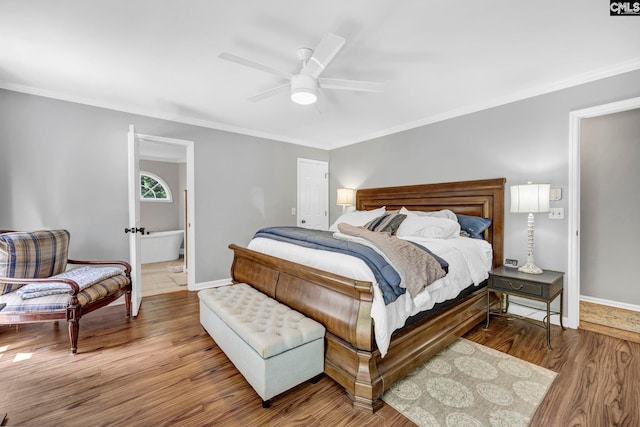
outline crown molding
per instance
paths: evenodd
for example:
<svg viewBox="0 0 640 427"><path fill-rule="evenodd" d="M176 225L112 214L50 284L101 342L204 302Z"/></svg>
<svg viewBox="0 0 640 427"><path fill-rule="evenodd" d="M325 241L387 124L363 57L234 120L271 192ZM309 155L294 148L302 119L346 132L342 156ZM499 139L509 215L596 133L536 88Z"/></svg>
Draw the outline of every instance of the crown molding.
<svg viewBox="0 0 640 427"><path fill-rule="evenodd" d="M4 82L0 82L0 89L4 89L16 92L85 105L138 115L186 124L254 137L276 142L282 142L322 149L326 150L326 147L310 143L306 141L287 137L283 135L274 134L243 127L235 126L213 121L188 117L160 111L140 108L119 104L112 104L89 98L75 96L59 92L23 85Z"/></svg>
<svg viewBox="0 0 640 427"><path fill-rule="evenodd" d="M362 136L356 140L345 141L341 144L335 144L327 148L330 150L386 136L469 114L549 93L614 76L640 69L640 57L632 60L610 66L597 69L549 84L537 86L494 99L431 116Z"/></svg>
<svg viewBox="0 0 640 427"><path fill-rule="evenodd" d="M0 82L0 88L33 95L139 115L228 132L250 136L267 140L288 143L330 151L339 148L409 130L518 101L576 86L640 69L640 57L625 62L597 69L549 84L533 87L501 97L434 115L357 137L332 142L326 145L243 127L235 126L213 121L188 117L170 113L118 104L111 104L88 98L73 96L68 94L22 85L4 82Z"/></svg>

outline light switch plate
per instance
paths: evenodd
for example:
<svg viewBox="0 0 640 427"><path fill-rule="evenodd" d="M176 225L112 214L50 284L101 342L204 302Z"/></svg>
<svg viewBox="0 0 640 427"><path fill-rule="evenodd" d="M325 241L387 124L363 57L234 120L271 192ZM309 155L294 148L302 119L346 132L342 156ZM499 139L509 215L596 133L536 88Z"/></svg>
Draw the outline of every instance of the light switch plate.
<svg viewBox="0 0 640 427"><path fill-rule="evenodd" d="M564 219L564 208L550 208L549 214L549 219Z"/></svg>

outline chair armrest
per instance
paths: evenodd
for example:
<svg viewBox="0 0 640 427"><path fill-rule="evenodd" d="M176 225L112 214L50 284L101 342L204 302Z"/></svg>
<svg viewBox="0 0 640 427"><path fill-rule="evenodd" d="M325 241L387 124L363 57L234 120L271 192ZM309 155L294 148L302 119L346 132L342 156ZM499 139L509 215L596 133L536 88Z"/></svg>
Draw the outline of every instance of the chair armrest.
<svg viewBox="0 0 640 427"><path fill-rule="evenodd" d="M82 260L68 259L67 262L71 264L99 265L122 265L125 269L124 271L127 276L130 276L131 268L130 264L124 261L113 260L111 261L92 261Z"/></svg>
<svg viewBox="0 0 640 427"><path fill-rule="evenodd" d="M15 283L19 284L34 283L65 283L71 286L73 291L72 295L76 295L80 290L79 285L74 281L70 279L60 278L55 279L53 278L18 278L4 277L0 276L0 283Z"/></svg>

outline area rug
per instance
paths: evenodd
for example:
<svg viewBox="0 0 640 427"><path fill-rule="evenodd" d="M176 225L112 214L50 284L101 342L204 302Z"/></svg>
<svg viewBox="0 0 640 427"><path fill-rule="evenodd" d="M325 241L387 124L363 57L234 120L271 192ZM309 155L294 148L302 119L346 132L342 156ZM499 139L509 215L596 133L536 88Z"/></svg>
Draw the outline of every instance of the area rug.
<svg viewBox="0 0 640 427"><path fill-rule="evenodd" d="M468 426L472 427L489 426L513 427L529 425L530 421L557 374L551 371L473 342L460 338L429 361L412 372L407 377L393 385L383 396L383 400L419 426L440 427Z"/></svg>

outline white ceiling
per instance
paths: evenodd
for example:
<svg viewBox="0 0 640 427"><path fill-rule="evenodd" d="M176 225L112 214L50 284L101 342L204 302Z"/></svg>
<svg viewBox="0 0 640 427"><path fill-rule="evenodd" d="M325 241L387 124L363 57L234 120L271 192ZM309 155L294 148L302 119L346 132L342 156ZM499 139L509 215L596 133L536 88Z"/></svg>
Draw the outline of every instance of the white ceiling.
<svg viewBox="0 0 640 427"><path fill-rule="evenodd" d="M0 87L9 89L299 144L331 149L553 90L640 68L640 16L610 17L606 0L473 0L453 2L429 0L184 0L102 0L0 0ZM300 47L314 47L328 31L346 38L346 44L323 73L321 77L387 82L384 94L321 90L319 103L309 107L292 103L286 93L253 104L246 98L283 83L278 77L217 58L223 50L294 74L300 69L294 52Z"/></svg>

